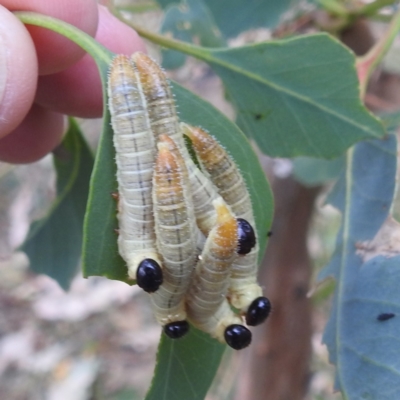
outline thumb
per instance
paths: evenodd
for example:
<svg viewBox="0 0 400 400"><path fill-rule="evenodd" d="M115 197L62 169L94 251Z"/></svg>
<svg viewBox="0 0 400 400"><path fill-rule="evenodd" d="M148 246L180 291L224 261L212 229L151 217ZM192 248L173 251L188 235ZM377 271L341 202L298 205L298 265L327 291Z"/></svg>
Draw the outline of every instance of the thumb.
<svg viewBox="0 0 400 400"><path fill-rule="evenodd" d="M20 21L7 9L0 5L0 138L4 137L18 126L27 114L32 105L36 89L38 73L38 64L34 45L28 32Z"/></svg>

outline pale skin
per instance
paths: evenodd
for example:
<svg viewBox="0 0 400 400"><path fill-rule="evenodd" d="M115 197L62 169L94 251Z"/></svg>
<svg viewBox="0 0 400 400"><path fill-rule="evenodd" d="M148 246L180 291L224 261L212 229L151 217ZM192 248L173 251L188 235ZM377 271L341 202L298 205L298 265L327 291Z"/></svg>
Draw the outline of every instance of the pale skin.
<svg viewBox="0 0 400 400"><path fill-rule="evenodd" d="M137 51L145 52L144 44L135 31L110 14L106 8L98 5L95 0L0 0L0 160L12 163L28 163L38 160L54 149L61 141L66 128L65 114L86 118L93 118L102 116L102 94L100 78L95 64L91 57L69 40L49 30L39 27L25 26L13 15L11 11L32 11L55 17L71 24L92 36L100 43L115 53L129 55Z"/></svg>

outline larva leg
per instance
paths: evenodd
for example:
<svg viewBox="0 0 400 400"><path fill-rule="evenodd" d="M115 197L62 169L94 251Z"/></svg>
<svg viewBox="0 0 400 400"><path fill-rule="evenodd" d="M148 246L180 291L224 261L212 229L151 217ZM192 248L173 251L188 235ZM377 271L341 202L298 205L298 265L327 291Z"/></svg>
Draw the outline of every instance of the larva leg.
<svg viewBox="0 0 400 400"><path fill-rule="evenodd" d="M209 174L219 193L239 219L240 236L238 254L249 253L236 258L232 266L229 292L228 297L232 305L246 314L246 320L249 325L257 325L263 322L268 316L270 312L270 301L262 295L262 290L257 282L258 260L258 253L259 249L255 232L252 228L255 224L250 197L243 177L234 162L216 140L201 129L187 126L186 133L190 138L200 161Z"/></svg>
<svg viewBox="0 0 400 400"><path fill-rule="evenodd" d="M230 269L232 262L236 256L237 240L237 221L220 197L213 202L216 210L217 220L215 227L211 230L200 258L197 264L195 274L187 295L188 316L194 325L236 349L244 348L251 343L251 332L241 324L241 319L231 310L225 297L229 283Z"/></svg>
<svg viewBox="0 0 400 400"><path fill-rule="evenodd" d="M109 106L114 134L113 140L116 151L117 174L119 198L118 203L119 234L118 241L119 252L127 263L129 276L137 280L138 285L142 287L145 291L152 292L157 290L162 281L161 264L155 248L154 218L152 210L152 173L155 154L154 149L154 140L150 127L150 123L147 113L145 100L138 76L130 60L125 56L119 55L114 58L110 67L108 83Z"/></svg>
<svg viewBox="0 0 400 400"><path fill-rule="evenodd" d="M111 193L112 198L117 202L118 202L119 198L119 194L118 192L115 192Z"/></svg>
<svg viewBox="0 0 400 400"><path fill-rule="evenodd" d="M185 297L197 258L197 230L190 196L187 191L187 171L182 157L177 149L174 153L170 151L170 147L174 142L165 135L161 135L158 145L158 155L156 161L153 179L153 199L158 252L162 258L164 269L164 283L152 297L153 309L158 322L164 327L164 331L170 338L177 338L183 336L190 327L186 321Z"/></svg>

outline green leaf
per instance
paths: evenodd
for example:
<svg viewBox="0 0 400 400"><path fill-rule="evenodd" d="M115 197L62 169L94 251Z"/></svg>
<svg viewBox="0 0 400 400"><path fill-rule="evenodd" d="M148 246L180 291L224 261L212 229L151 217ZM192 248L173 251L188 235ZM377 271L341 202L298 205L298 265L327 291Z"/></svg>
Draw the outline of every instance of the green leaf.
<svg viewBox="0 0 400 400"><path fill-rule="evenodd" d="M178 40L189 42L197 42L206 47L224 47L226 44L213 19L212 15L204 4L202 0L184 0L181 5L173 5L167 8L161 30L164 35L171 36ZM186 57L183 53L172 50L162 50L163 62L163 66L168 69L178 68L184 64Z"/></svg>
<svg viewBox="0 0 400 400"><path fill-rule="evenodd" d="M200 400L204 399L210 385L216 373L224 351L226 347L214 340L204 333L192 327L189 334L178 340L172 340L163 335L161 339L157 357L157 363L154 377L149 391L145 400L175 399L173 400L183 399Z"/></svg>
<svg viewBox="0 0 400 400"><path fill-rule="evenodd" d="M293 160L293 175L297 181L306 186L317 186L325 183L338 177L345 166L346 159L344 155L332 160L327 160L304 157L298 157Z"/></svg>
<svg viewBox="0 0 400 400"><path fill-rule="evenodd" d="M382 125L363 105L359 98L358 81L355 69L355 59L353 53L327 34L317 34L292 39L270 42L230 49L212 50L196 48L194 53L210 64L223 81L229 98L237 109L237 121L242 130L255 140L263 152L271 156L287 157L306 156L321 158L332 158L338 156L354 143L367 138L382 137L385 133Z"/></svg>
<svg viewBox="0 0 400 400"><path fill-rule="evenodd" d="M280 20L282 14L292 5L299 3L298 0L271 0L267 1L251 0L204 0L205 5L209 8L219 28L225 36L229 38L237 35L246 30L262 27L274 28ZM179 3L179 0L156 0L164 9L171 5Z"/></svg>
<svg viewBox="0 0 400 400"><path fill-rule="evenodd" d="M135 282L128 280L126 264L119 254L118 250L116 229L118 229L118 224L116 216L117 212L117 203L112 197L112 193L118 193L118 188L116 177L115 151L113 144L113 132L111 127L109 110L106 107L103 116L103 128L97 152L96 160L90 185L90 191L84 230L85 232L83 250L83 273L84 277L96 275L123 281L131 285ZM105 93L103 98L106 99Z"/></svg>
<svg viewBox="0 0 400 400"><path fill-rule="evenodd" d="M385 133L382 123L368 111L360 100L359 85L355 67L355 58L353 53L334 38L324 33L268 42L228 49L210 49L172 40L137 27L139 34L163 46L186 53L208 63L221 78L224 83L227 96L236 108L238 124L247 135L254 139L264 153L274 157L290 157L305 156L328 159L338 157L348 148L356 142L367 139L383 137Z"/></svg>
<svg viewBox="0 0 400 400"><path fill-rule="evenodd" d="M396 139L395 135L389 135L384 140L364 141L348 152L346 170L337 183L330 197L330 202L342 212L342 226L337 238L337 247L330 263L322 273L321 277L333 276L337 281L332 313L324 335L324 341L328 346L331 360L337 366L336 385L342 392L345 399L368 399L391 400L397 397L400 390L400 349L398 345L398 333L400 329L400 293L398 289L400 278L400 249L390 240L393 229L400 230L400 226L388 219L394 195L396 178L397 158ZM377 318L384 313L394 313L394 318L384 321ZM383 225L387 230L388 224L395 225L386 234L381 230Z"/></svg>
<svg viewBox="0 0 400 400"><path fill-rule="evenodd" d="M32 224L26 241L22 247L30 259L30 268L37 273L43 273L55 279L64 289L68 289L72 279L77 272L78 262L80 258L83 233L83 222L88 194L88 186L93 164L93 157L76 123L70 119L70 128L62 143L54 152L54 162L57 174L57 199L46 217Z"/></svg>

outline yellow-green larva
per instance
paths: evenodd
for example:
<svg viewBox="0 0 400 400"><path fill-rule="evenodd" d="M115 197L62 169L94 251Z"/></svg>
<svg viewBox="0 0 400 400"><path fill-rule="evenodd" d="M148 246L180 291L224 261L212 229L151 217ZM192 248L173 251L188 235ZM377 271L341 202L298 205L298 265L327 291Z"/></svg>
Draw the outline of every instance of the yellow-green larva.
<svg viewBox="0 0 400 400"><path fill-rule="evenodd" d="M251 201L245 182L236 164L233 160L216 140L202 129L195 127L188 127L186 133L191 140L194 148L199 159L217 188L219 193L231 208L236 217L247 221L254 228L254 232L256 236L255 223ZM232 305L246 315L246 320L249 325L258 325L268 317L270 310L269 300L263 296L261 288L257 282L258 258L259 246L255 235L255 245L248 254L236 258L232 264L228 297Z"/></svg>
<svg viewBox="0 0 400 400"><path fill-rule="evenodd" d="M187 305L188 315L192 323L200 329L210 334L223 343L228 343L232 348L239 349L246 347L251 342L251 332L242 325L242 320L230 308L225 296L228 289L231 265L236 256L237 242L237 221L223 201L221 196L213 202L217 217L215 226L210 232L199 260L187 296Z"/></svg>
<svg viewBox="0 0 400 400"><path fill-rule="evenodd" d="M119 227L118 246L120 254L126 262L128 267L128 274L131 278L136 279L139 266L146 267L147 262L160 268L161 264L156 249L152 194L152 185L153 167L155 155L155 146L146 106L146 101L138 78L138 74L128 57L119 54L113 60L109 70L108 85L109 106L114 134L113 138L116 154L118 190L118 215ZM151 283L148 291L156 291L160 280L159 275L155 286Z"/></svg>
<svg viewBox="0 0 400 400"><path fill-rule="evenodd" d="M170 149L172 139L160 134L153 179L153 198L157 244L158 251L162 259L163 267L163 282L158 291L151 296L155 317L164 328L164 333L173 338L179 337L187 332L188 326L186 320L185 297L194 269L197 259L197 228L188 187L186 168L182 157L177 149L173 154Z"/></svg>
<svg viewBox="0 0 400 400"><path fill-rule="evenodd" d="M118 212L119 227L118 248L128 267L128 274L145 290L151 293L154 314L168 336L175 339L182 336L188 331L187 314L196 326L236 349L244 348L251 342L251 332L241 323L242 319L231 310L229 303L246 315L247 325L257 325L265 320L270 310L269 300L264 297L256 279L259 248L255 237L255 224L250 197L243 179L235 163L216 140L200 129L179 122L171 89L165 74L158 64L143 53L135 53L131 58L121 55L115 57L111 65L108 82L109 106L114 133L119 197ZM190 138L203 169L199 169L190 157L183 138L184 133ZM198 254L202 250L193 278Z"/></svg>

